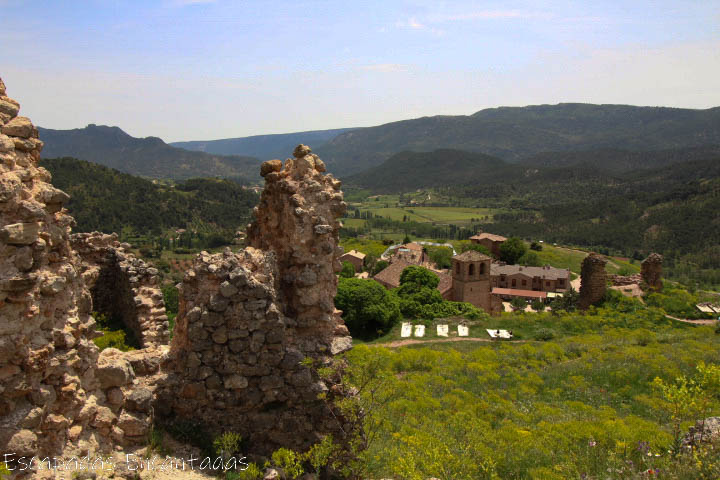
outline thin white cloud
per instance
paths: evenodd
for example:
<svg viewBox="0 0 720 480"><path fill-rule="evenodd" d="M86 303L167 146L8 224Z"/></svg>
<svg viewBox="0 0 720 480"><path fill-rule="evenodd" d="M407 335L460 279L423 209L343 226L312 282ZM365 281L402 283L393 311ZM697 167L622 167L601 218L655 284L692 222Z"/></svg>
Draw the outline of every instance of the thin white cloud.
<svg viewBox="0 0 720 480"><path fill-rule="evenodd" d="M178 7L194 5L207 4L216 3L216 0L172 0L171 3L174 6L178 6Z"/></svg>
<svg viewBox="0 0 720 480"><path fill-rule="evenodd" d="M415 17L412 17L404 21L398 21L396 24L397 27L401 28L422 29L426 28L424 24L420 23Z"/></svg>
<svg viewBox="0 0 720 480"><path fill-rule="evenodd" d="M437 23L441 23L459 21L485 20L502 19L522 19L541 18L545 19L553 17L550 14L542 12L536 12L520 10L483 10L481 11L475 11L452 14L432 15L428 17L428 22Z"/></svg>
<svg viewBox="0 0 720 480"><path fill-rule="evenodd" d="M379 72L386 73L405 72L409 70L411 66L404 64L399 64L386 63L382 64L374 64L364 65L360 67L361 70Z"/></svg>

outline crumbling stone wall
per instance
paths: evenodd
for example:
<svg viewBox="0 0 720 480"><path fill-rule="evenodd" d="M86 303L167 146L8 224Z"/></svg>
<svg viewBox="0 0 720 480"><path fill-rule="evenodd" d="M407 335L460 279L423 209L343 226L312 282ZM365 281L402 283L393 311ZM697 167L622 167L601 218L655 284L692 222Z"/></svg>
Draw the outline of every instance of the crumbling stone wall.
<svg viewBox="0 0 720 480"><path fill-rule="evenodd" d="M132 330L143 348L167 344L169 340L169 324L165 309L158 270L127 251L130 246L119 242L117 234L105 234L94 232L71 235L71 244L82 260L82 275L92 294L94 311L111 315L117 315L128 328Z"/></svg>
<svg viewBox="0 0 720 480"><path fill-rule="evenodd" d="M641 264L641 274L643 283L650 289L656 291L662 291L663 287L662 276L662 267L663 259L662 255L655 253L651 253Z"/></svg>
<svg viewBox="0 0 720 480"><path fill-rule="evenodd" d="M592 253L583 260L581 268L581 282L579 304L580 309L586 309L591 305L599 301L604 297L607 286L607 277L605 267L607 260L602 256L595 253Z"/></svg>
<svg viewBox="0 0 720 480"><path fill-rule="evenodd" d="M167 370L172 374L158 402L158 411L169 417L196 420L215 432L231 430L241 433L247 440L251 453L268 454L280 446L303 450L319 440L322 433L339 433L340 423L332 411L333 396L342 394L342 386L318 376L317 367L331 365L333 356L351 347L351 339L333 302L337 282L335 271L340 269L338 241L339 217L345 209L339 182L330 175L322 175L324 165L305 146L295 149L295 160L265 162L261 169L266 185L248 235L250 246L236 254L229 251L213 255L204 252L197 256L180 286L180 307ZM320 392L327 395L327 401L318 399Z"/></svg>
<svg viewBox="0 0 720 480"><path fill-rule="evenodd" d="M642 280L641 274L635 274L626 276L613 274L608 275L608 279L613 286L626 286L635 284L639 285Z"/></svg>
<svg viewBox="0 0 720 480"><path fill-rule="evenodd" d="M49 172L38 165L42 143L38 138L38 131L27 118L18 116L19 103L7 97L4 83L0 79L0 452L27 455L84 454L88 452L112 448L113 444L144 437L149 421L146 402L130 402L122 390L131 388L135 376L130 362L119 351L107 350L101 356L92 339L95 335L91 296L78 269L79 259L70 247L69 234L73 220L62 207L69 196L51 185Z"/></svg>

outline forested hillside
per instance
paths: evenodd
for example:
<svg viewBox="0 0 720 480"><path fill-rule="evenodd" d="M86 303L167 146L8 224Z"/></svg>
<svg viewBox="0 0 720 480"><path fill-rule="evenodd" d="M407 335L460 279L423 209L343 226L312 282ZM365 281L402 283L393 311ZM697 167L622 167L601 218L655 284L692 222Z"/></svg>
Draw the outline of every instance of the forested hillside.
<svg viewBox="0 0 720 480"><path fill-rule="evenodd" d="M195 177L254 178L258 176L260 162L256 158L239 156L222 156L199 152L193 152L168 145L157 137L138 138L132 137L117 127L90 125L82 129L64 130L54 130L39 128L40 138L45 144L42 154L44 158L70 157L77 158L113 168L126 173L150 178L182 180Z"/></svg>
<svg viewBox="0 0 720 480"><path fill-rule="evenodd" d="M663 167L672 164L704 159L710 156L720 156L720 146L705 146L674 149L642 151L634 151L611 149L562 152L544 152L521 160L520 164L527 166L564 168L571 167L581 167L599 169L615 173L620 173L640 169L649 169Z"/></svg>
<svg viewBox="0 0 720 480"><path fill-rule="evenodd" d="M556 151L611 149L638 150L655 150L707 145L720 145L720 108L701 110L655 107L640 107L624 105L565 104L522 107L506 107L486 109L469 116L437 116L390 123L374 127L355 130L339 135L316 150L333 173L344 175L355 173L380 164L399 151L430 151L441 148L448 148L486 153L512 162L541 152Z"/></svg>
<svg viewBox="0 0 720 480"><path fill-rule="evenodd" d="M483 154L449 149L443 149L430 152L413 152L407 151L396 154L379 166L345 178L348 184L366 187L378 192L399 192L431 187L454 185L462 185L482 181L497 181L503 178L511 178L522 173L523 167L508 164L501 159Z"/></svg>
<svg viewBox="0 0 720 480"><path fill-rule="evenodd" d="M66 206L77 222L74 232L102 231L107 232L121 232L128 229L146 234L159 235L168 228L187 228L191 225L202 225L208 230L231 232L246 224L258 199L257 194L232 181L206 178L191 179L173 186L159 184L92 163L71 158L42 159L41 165L51 171L53 184L68 193L72 197Z"/></svg>

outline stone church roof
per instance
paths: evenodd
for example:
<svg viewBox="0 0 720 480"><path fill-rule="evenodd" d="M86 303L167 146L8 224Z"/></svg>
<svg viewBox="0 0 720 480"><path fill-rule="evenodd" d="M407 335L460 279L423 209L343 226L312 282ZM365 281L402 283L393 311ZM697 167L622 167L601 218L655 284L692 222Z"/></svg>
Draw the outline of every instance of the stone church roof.
<svg viewBox="0 0 720 480"><path fill-rule="evenodd" d="M452 258L463 262L469 262L480 261L491 260L491 257L474 250L469 250L458 255Z"/></svg>

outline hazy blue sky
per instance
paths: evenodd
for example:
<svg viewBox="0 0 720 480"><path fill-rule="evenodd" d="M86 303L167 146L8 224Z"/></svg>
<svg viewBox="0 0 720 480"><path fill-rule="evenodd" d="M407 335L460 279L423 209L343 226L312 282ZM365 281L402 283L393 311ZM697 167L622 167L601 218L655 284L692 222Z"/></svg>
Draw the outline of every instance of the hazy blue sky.
<svg viewBox="0 0 720 480"><path fill-rule="evenodd" d="M362 1L189 0L129 1L125 0L45 1L0 0L0 76L4 79L10 96L21 102L22 112L38 125L50 128L76 128L91 123L117 125L135 136L158 136L168 141L219 138L340 127L365 126L428 115L469 114L486 107L566 102L618 103L703 108L720 105L720 0L658 1L468 1L382 0Z"/></svg>

